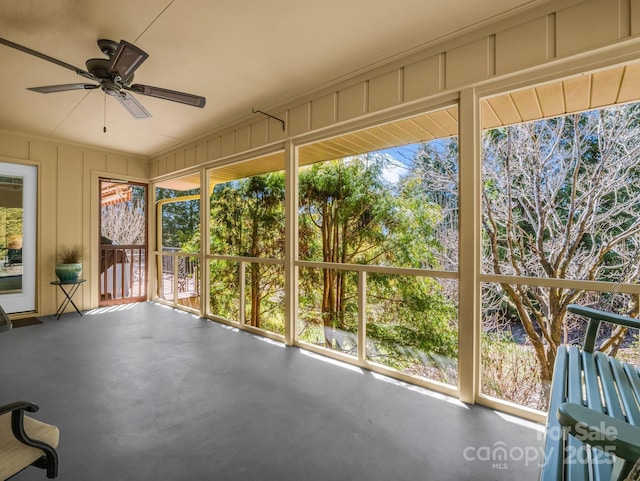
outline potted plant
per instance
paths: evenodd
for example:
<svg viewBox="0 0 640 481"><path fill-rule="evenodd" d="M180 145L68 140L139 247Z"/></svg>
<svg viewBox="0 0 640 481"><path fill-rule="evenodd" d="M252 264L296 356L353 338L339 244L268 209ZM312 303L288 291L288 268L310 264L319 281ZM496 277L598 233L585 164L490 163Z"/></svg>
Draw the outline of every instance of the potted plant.
<svg viewBox="0 0 640 481"><path fill-rule="evenodd" d="M73 282L77 281L82 271L82 264L83 250L81 246L76 245L70 247L64 246L59 249L58 254L58 262L56 265L55 271L58 278L61 282Z"/></svg>

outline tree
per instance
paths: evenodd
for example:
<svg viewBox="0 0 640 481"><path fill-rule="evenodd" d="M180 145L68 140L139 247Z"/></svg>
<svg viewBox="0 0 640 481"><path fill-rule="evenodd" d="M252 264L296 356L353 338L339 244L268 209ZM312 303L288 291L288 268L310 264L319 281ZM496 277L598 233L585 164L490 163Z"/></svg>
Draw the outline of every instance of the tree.
<svg viewBox="0 0 640 481"><path fill-rule="evenodd" d="M440 219L436 221L432 220L422 224L431 226L434 230L431 235L437 242L438 248L430 246L438 261L440 268L447 270L458 270L458 178L459 174L458 163L458 138L454 136L423 143L413 158L408 163L408 172L402 180L402 191L416 192L411 196L423 205L429 204L438 206Z"/></svg>
<svg viewBox="0 0 640 481"><path fill-rule="evenodd" d="M375 153L366 155L315 164L301 171L299 179L300 242L302 258L340 264L372 264L401 267L434 268L438 263L435 253L440 247L435 236L436 226L441 219L439 207L426 199L414 183L407 182L398 190L384 179L384 170L389 160L385 155ZM407 363L409 357L421 355L411 351L411 347L424 352L437 352L454 357L456 350L455 309L442 293L438 282L424 277L406 278L399 276L371 274L368 285L368 303L371 308L366 336L376 341L375 355L384 357L397 367ZM322 285L320 307L326 347L342 349L339 331L355 332L357 327L347 315L357 309L353 274L344 270L324 268L322 272ZM311 291L319 279L308 273L300 278L304 293Z"/></svg>
<svg viewBox="0 0 640 481"><path fill-rule="evenodd" d="M284 172L276 172L219 185L215 187L211 200L211 252L240 256L282 259L284 255ZM273 296L282 288L282 275L279 269L253 262L249 268L250 299L249 324L261 328L264 301Z"/></svg>
<svg viewBox="0 0 640 481"><path fill-rule="evenodd" d="M300 170L299 251L302 259L345 264L373 264L399 267L436 268L440 265L436 253L442 248L435 237L441 217L441 208L430 201L414 183L408 182L398 189L384 180L384 170L388 159L379 153L316 164ZM367 296L369 309L367 328L371 355L399 369L416 364L424 365L424 358L432 353L454 358L457 351L456 309L436 280L425 277L372 274L368 278ZM211 197L211 247L212 253L233 256L281 259L284 254L284 173L279 172L217 185ZM348 350L341 342L358 328L353 316L357 309L354 272L328 268L324 269L301 269L300 278L301 305L320 305L318 320L323 329L326 347ZM269 312L281 305L284 274L280 267L251 262L247 272L251 301L247 323L262 328ZM212 262L211 306L214 312L233 319L237 296L238 262L221 260Z"/></svg>
<svg viewBox="0 0 640 481"><path fill-rule="evenodd" d="M485 236L484 270L495 274L558 279L602 280L630 282L638 278L638 263L631 264L640 243L640 163L640 130L637 105L627 105L486 131L483 137L483 225ZM557 346L567 339L566 327L567 306L581 298L583 291L570 288L542 288L534 285L502 283L498 294L519 319L534 349L543 383L551 381ZM630 309L637 314L637 304Z"/></svg>
<svg viewBox="0 0 640 481"><path fill-rule="evenodd" d="M347 161L339 160L315 164L301 171L299 179L300 208L304 215L301 221L303 228L301 232L308 233L303 245L315 245L307 238L315 236L315 232L319 233L322 261L334 263L370 263L380 259L385 254L383 225L390 220L390 192L383 184L381 175L382 163L362 157L355 157ZM347 287L345 271L327 268L322 270L322 292L321 309L327 346L331 347L335 338L334 329L345 325Z"/></svg>
<svg viewBox="0 0 640 481"><path fill-rule="evenodd" d="M200 205L198 200L187 200L163 205L162 212L162 247L179 248L191 241L194 235L199 230L200 216ZM156 188L156 200L169 199L175 199L186 196L200 193L200 189L195 189L183 191L179 191L171 189Z"/></svg>
<svg viewBox="0 0 640 481"><path fill-rule="evenodd" d="M137 245L145 243L144 235L146 231L145 196L146 188L139 186L129 186L132 190L131 200L116 203L102 206L101 211L101 235L107 238L117 245Z"/></svg>
<svg viewBox="0 0 640 481"><path fill-rule="evenodd" d="M482 195L483 271L495 274L537 278L595 280L627 283L637 281L640 267L640 125L638 104L632 104L489 130L483 133ZM573 288L543 288L535 285L502 283L494 291L495 307L487 306L488 286L483 287L483 310L491 309L520 321L534 350L543 387L547 388L551 379L557 346L568 339L567 305L574 302L594 300L592 294ZM429 197L442 196L457 179L457 143L444 139L438 144L425 144L418 153L409 176L418 176ZM630 315L638 315L638 303L633 301L608 306ZM623 332L617 330L599 348L617 348Z"/></svg>
<svg viewBox="0 0 640 481"><path fill-rule="evenodd" d="M3 252L4 256L4 262L8 264L17 263L22 263L22 241L23 227L22 223L23 217L23 211L22 207L8 207L0 206L0 248Z"/></svg>

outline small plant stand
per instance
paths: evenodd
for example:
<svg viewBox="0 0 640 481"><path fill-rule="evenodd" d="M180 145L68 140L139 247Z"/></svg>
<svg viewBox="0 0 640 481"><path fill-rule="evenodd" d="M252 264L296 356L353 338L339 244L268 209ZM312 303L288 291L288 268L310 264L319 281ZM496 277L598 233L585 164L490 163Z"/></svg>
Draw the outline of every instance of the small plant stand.
<svg viewBox="0 0 640 481"><path fill-rule="evenodd" d="M55 315L58 320L61 315L69 304L70 303L75 309L78 314L83 315L76 305L73 301L72 298L82 283L86 282L86 279L78 279L74 281L62 281L58 280L50 282L51 286L52 285L58 286L63 292L65 297L59 307ZM64 287L71 286L67 288Z"/></svg>

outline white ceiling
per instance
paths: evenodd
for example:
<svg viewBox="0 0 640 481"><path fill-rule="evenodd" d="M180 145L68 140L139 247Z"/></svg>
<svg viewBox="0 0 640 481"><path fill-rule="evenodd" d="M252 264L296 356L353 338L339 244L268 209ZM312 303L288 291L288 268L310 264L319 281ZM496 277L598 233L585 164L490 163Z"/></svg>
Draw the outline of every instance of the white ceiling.
<svg viewBox="0 0 640 481"><path fill-rule="evenodd" d="M251 115L251 108L266 109L457 32L474 27L500 15L539 4L544 0L277 0L9 0L0 2L0 36L83 69L87 59L104 57L95 43L98 38L125 39L146 51L150 56L136 72L135 82L206 96L207 105L202 109L140 95L136 97L154 117L136 121L112 98L106 97L100 89L41 94L25 90L29 87L81 82L85 79L64 68L0 44L0 129L146 156L152 155ZM103 132L106 105L107 134Z"/></svg>

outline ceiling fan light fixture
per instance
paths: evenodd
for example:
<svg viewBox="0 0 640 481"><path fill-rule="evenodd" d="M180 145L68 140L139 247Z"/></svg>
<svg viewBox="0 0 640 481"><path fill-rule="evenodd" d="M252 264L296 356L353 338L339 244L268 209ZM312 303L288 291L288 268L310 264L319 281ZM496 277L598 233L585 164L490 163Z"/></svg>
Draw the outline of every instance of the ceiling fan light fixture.
<svg viewBox="0 0 640 481"><path fill-rule="evenodd" d="M101 85L102 90L107 94L111 96L116 97L120 96L120 89L118 86L111 82L103 82Z"/></svg>

